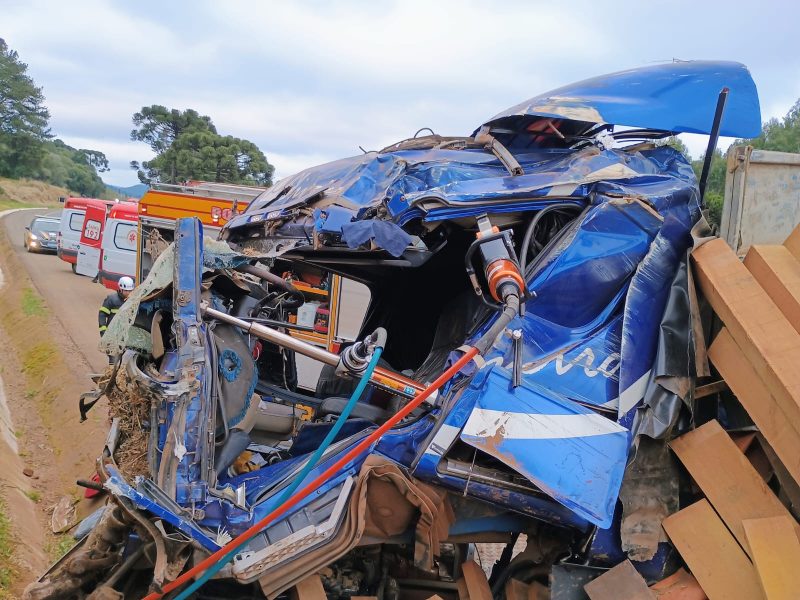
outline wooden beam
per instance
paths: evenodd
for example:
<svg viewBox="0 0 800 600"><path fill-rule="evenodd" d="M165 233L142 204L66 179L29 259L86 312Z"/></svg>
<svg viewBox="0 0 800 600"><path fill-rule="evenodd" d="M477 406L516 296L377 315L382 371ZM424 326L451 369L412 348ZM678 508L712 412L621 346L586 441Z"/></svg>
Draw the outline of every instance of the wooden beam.
<svg viewBox="0 0 800 600"><path fill-rule="evenodd" d="M292 589L290 596L293 600L328 600L319 575L315 574L296 584Z"/></svg>
<svg viewBox="0 0 800 600"><path fill-rule="evenodd" d="M772 492L744 455L716 421L712 421L672 441L670 445L714 508L746 552L750 554L749 548L742 524L745 519L779 516L789 516L787 509ZM799 532L800 526L794 523Z"/></svg>
<svg viewBox="0 0 800 600"><path fill-rule="evenodd" d="M744 355L727 329L723 329L711 345L708 352L710 360L725 379L740 402L768 442L788 472L796 482L800 483L800 435L770 393L763 382Z"/></svg>
<svg viewBox="0 0 800 600"><path fill-rule="evenodd" d="M462 564L462 576L465 583L468 596L470 600L492 600L492 594L485 574L478 564L471 560Z"/></svg>
<svg viewBox="0 0 800 600"><path fill-rule="evenodd" d="M791 252L796 259L800 261L800 224L792 232L785 241L783 245Z"/></svg>
<svg viewBox="0 0 800 600"><path fill-rule="evenodd" d="M699 399L728 390L728 384L723 380L696 387L694 395L694 399Z"/></svg>
<svg viewBox="0 0 800 600"><path fill-rule="evenodd" d="M774 245L752 245L749 250L743 262L746 267L796 330L800 332L800 263L786 247Z"/></svg>
<svg viewBox="0 0 800 600"><path fill-rule="evenodd" d="M710 600L759 600L764 598L755 570L745 554L706 500L702 500L666 518L663 522L663 527L704 591Z"/></svg>
<svg viewBox="0 0 800 600"><path fill-rule="evenodd" d="M715 239L704 244L692 253L699 285L704 295L725 324L737 344L789 419L796 424L800 424L800 370L796 367L800 359L800 335L723 239Z"/></svg>
<svg viewBox="0 0 800 600"><path fill-rule="evenodd" d="M753 555L753 561L767 600L795 600L800 594L800 542L793 529L794 520L788 517L774 517L761 519L745 520L743 524Z"/></svg>
<svg viewBox="0 0 800 600"><path fill-rule="evenodd" d="M650 590L654 593L656 600L707 600L707 596L700 586L696 579L684 569L681 568L672 575L650 586Z"/></svg>

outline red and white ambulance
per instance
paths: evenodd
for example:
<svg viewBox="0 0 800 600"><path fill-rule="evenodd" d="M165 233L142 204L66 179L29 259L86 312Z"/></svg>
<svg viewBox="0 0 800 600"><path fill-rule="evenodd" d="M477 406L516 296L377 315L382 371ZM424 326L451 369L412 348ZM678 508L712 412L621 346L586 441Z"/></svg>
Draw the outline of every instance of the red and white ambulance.
<svg viewBox="0 0 800 600"><path fill-rule="evenodd" d="M95 209L95 213L99 211L104 214L108 207L114 204L114 201L89 198L68 197L64 199L64 207L62 211L60 227L57 237L57 254L60 259L72 265L73 272L77 272L78 257L83 233L86 211L91 207ZM97 227L92 224L91 228L93 236Z"/></svg>
<svg viewBox="0 0 800 600"><path fill-rule="evenodd" d="M101 241L101 252L99 276L100 282L109 289L116 290L118 280L124 276L136 277L136 271L138 240L138 203L124 201L112 206L106 218Z"/></svg>

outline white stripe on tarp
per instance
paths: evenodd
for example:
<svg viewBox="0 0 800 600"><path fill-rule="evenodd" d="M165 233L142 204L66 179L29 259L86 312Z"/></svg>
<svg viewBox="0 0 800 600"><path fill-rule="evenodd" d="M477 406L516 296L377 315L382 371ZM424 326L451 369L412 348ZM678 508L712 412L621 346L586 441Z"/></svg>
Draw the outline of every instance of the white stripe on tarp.
<svg viewBox="0 0 800 600"><path fill-rule="evenodd" d="M600 407L612 409L618 409L619 403L619 397L616 397L606 402L599 405Z"/></svg>
<svg viewBox="0 0 800 600"><path fill-rule="evenodd" d="M649 370L642 375L642 376L619 395L619 409L618 414L620 417L626 414L643 398L651 371Z"/></svg>
<svg viewBox="0 0 800 600"><path fill-rule="evenodd" d="M521 413L479 408L474 408L463 430L464 435L476 437L492 437L499 434L503 439L553 439L587 437L625 432L626 429L610 419L594 413L582 414L560 414L556 415Z"/></svg>

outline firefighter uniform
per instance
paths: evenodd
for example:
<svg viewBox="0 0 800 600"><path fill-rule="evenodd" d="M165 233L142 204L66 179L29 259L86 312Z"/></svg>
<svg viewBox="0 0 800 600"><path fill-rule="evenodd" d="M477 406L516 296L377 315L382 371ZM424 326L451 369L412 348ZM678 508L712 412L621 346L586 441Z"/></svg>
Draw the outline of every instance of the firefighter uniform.
<svg viewBox="0 0 800 600"><path fill-rule="evenodd" d="M125 301L121 293L118 291L108 295L103 302L99 310L98 320L99 322L99 330L101 337L105 332L109 324L117 313L122 305Z"/></svg>

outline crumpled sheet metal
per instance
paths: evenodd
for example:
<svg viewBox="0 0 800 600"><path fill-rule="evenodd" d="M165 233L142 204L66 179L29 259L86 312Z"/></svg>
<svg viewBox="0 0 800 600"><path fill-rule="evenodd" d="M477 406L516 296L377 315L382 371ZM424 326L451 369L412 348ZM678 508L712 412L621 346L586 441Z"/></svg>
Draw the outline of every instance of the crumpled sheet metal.
<svg viewBox="0 0 800 600"><path fill-rule="evenodd" d="M434 568L434 558L441 544L447 537L453 514L444 493L407 476L400 467L378 456L370 455L360 469L344 522L330 542L291 561L285 562L264 574L259 580L262 591L271 600L287 589L340 558L360 543L378 543L382 540L402 534L413 525L415 530L414 565L428 571Z"/></svg>
<svg viewBox="0 0 800 600"><path fill-rule="evenodd" d="M529 99L494 116L487 123L506 121L511 117L535 116L621 125L670 131L709 134L719 93L724 88L731 90L722 120L720 135L745 138L758 135L761 130L760 106L756 88L748 69L741 63L725 61L673 61L606 74L564 86Z"/></svg>
<svg viewBox="0 0 800 600"><path fill-rule="evenodd" d="M611 525L626 462L628 445L628 431L613 420L554 393L547 388L524 382L519 387L509 388L507 376L498 369L489 366L475 377L461 399L464 403L475 402L460 435L461 440L501 461L536 484L540 489L580 516L605 529Z"/></svg>
<svg viewBox="0 0 800 600"><path fill-rule="evenodd" d="M486 205L507 202L519 210L521 202L536 199L550 201L567 196L579 200L588 195L599 182L627 182L634 186L651 186L655 181L668 185L694 185L694 172L680 154L667 146L638 152L589 148L583 150L543 149L528 150L515 155L526 175L511 177L493 154L479 150L403 150L385 154L370 153L313 167L286 179L263 194L225 226L226 235L237 236L237 231L255 222L286 220L272 231L277 236L296 237L289 232L296 220L305 216L291 212L301 206L313 208L336 206L351 211L353 220L375 219L375 210L385 204L388 214L377 218L392 220L402 226L414 217L440 221L486 210Z"/></svg>
<svg viewBox="0 0 800 600"><path fill-rule="evenodd" d="M144 282L137 286L115 316L99 343L98 347L101 352L113 355L117 355L123 352L125 348L131 348L150 353L152 346L149 333L133 326L141 304L153 298L173 283L174 269L174 244L170 244L168 248L158 256ZM255 257L246 257L236 252L223 242L204 237L203 242L204 272L218 269L231 268L252 260Z"/></svg>

